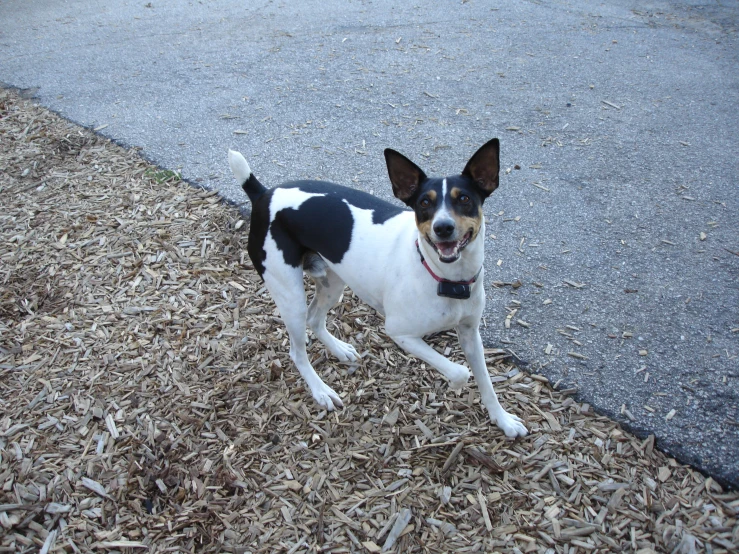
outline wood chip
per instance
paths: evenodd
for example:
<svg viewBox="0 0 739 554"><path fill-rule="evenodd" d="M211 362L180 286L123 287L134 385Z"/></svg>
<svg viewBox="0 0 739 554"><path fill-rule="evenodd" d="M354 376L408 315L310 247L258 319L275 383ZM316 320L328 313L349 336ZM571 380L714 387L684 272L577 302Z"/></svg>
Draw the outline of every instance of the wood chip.
<svg viewBox="0 0 739 554"><path fill-rule="evenodd" d="M377 544L372 541L365 541L361 543L367 550L368 551L372 553L378 553L382 551L382 550Z"/></svg>
<svg viewBox="0 0 739 554"><path fill-rule="evenodd" d="M47 554L53 547L56 541L58 531L53 529L47 536L43 544L41 549L39 550L39 554Z"/></svg>
<svg viewBox="0 0 739 554"><path fill-rule="evenodd" d="M479 503L480 508L486 528L488 532L492 531L493 527L490 519L485 498L480 490L478 490L477 498Z"/></svg>
<svg viewBox="0 0 739 554"><path fill-rule="evenodd" d="M433 432L424 424L422 420L417 419L413 421L415 424L424 435L427 439L432 440L436 438Z"/></svg>
<svg viewBox="0 0 739 554"><path fill-rule="evenodd" d="M457 458L464 447L464 443L460 441L456 445L448 457L444 464L442 468L442 473L446 472L452 465Z"/></svg>
<svg viewBox="0 0 739 554"><path fill-rule="evenodd" d="M544 413L545 418L549 424L550 429L555 432L558 432L562 430L560 423L556 419L553 414L547 412Z"/></svg>
<svg viewBox="0 0 739 554"><path fill-rule="evenodd" d="M391 549L401 534L412 517L412 511L408 508L403 508L400 512L394 524L383 545L382 550L383 552Z"/></svg>
<svg viewBox="0 0 739 554"><path fill-rule="evenodd" d="M104 549L115 549L128 548L143 549L147 549L150 547L148 545L137 541L123 540L116 540L112 541L103 541L95 544Z"/></svg>
<svg viewBox="0 0 739 554"><path fill-rule="evenodd" d="M395 408L390 412L383 417L383 423L389 426L394 426L397 422L399 415L399 408Z"/></svg>
<svg viewBox="0 0 739 554"><path fill-rule="evenodd" d="M106 492L104 487L99 483L93 480L86 477L82 477L80 481L82 485L95 493L100 496L106 498L109 496Z"/></svg>
<svg viewBox="0 0 739 554"><path fill-rule="evenodd" d="M107 414L105 421L107 427L111 435L114 440L119 438L119 433L115 422L113 418L112 414Z"/></svg>

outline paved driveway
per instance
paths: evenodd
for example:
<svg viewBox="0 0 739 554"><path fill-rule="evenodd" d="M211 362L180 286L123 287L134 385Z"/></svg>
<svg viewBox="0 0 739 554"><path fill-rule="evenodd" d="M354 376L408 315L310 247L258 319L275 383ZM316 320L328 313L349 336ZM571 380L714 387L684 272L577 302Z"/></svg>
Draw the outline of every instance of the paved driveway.
<svg viewBox="0 0 739 554"><path fill-rule="evenodd" d="M0 81L23 89L66 117L128 145L141 147L144 155L239 204L246 200L227 172L226 147L242 149L261 180L270 185L289 178L320 177L390 196L381 152L386 146L401 150L433 174L460 171L469 155L490 137L501 137L505 176L485 207L489 225L485 340L490 346L504 346L562 387L577 387L581 398L640 433L656 433L659 447L727 482L739 485L739 207L737 188L739 149L739 9L735 2L532 1L494 2L291 1L137 1L133 2L0 0Z"/></svg>

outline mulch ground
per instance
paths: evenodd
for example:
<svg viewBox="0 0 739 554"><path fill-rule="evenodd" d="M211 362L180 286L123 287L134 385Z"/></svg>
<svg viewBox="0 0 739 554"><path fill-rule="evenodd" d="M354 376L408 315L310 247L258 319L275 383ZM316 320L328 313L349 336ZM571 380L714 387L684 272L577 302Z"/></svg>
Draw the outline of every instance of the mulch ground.
<svg viewBox="0 0 739 554"><path fill-rule="evenodd" d="M474 385L460 395L450 392L438 373L404 354L383 334L381 319L348 291L329 317L329 328L363 354L359 368L338 364L314 341L308 349L317 370L344 399L345 409L325 414L314 403L288 358L288 339L274 306L245 254L246 224L236 209L222 204L217 195L180 182L177 175L149 165L138 156L7 91L0 91L0 551L5 552L395 552L735 552L739 542L739 495L657 451L653 437L639 440L539 377L510 366L503 350L485 351L502 404L526 420L531 435L512 442L487 421ZM453 332L432 338L436 349L463 362Z"/></svg>

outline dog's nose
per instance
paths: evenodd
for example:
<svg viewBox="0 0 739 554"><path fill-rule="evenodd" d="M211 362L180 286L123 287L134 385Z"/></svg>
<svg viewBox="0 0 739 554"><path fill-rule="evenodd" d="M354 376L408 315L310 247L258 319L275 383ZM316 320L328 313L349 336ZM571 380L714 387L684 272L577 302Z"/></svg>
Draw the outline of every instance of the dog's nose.
<svg viewBox="0 0 739 554"><path fill-rule="evenodd" d="M443 239L448 238L452 235L455 229L454 223L449 220L444 220L433 223L433 229L435 233L438 237Z"/></svg>

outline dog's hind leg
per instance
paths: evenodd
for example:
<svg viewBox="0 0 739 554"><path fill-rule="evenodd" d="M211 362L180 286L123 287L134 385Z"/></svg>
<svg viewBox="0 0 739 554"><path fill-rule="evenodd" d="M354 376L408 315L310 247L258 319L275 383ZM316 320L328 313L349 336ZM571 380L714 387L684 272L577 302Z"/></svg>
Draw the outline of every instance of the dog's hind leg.
<svg viewBox="0 0 739 554"><path fill-rule="evenodd" d="M307 323L316 336L336 358L343 362L358 360L358 354L353 346L337 339L329 333L326 327L326 317L329 310L338 303L341 299L345 284L335 272L326 267L323 275L315 275L311 274L314 280L316 289L315 295L308 309Z"/></svg>
<svg viewBox="0 0 739 554"><path fill-rule="evenodd" d="M307 311L303 278L303 271L301 267L295 267L285 264L279 264L277 268L268 268L263 275L265 283L279 310L282 319L287 329L290 342L290 356L310 390L315 401L324 408L330 411L343 406L340 396L318 376L311 364L306 351L306 319Z"/></svg>

